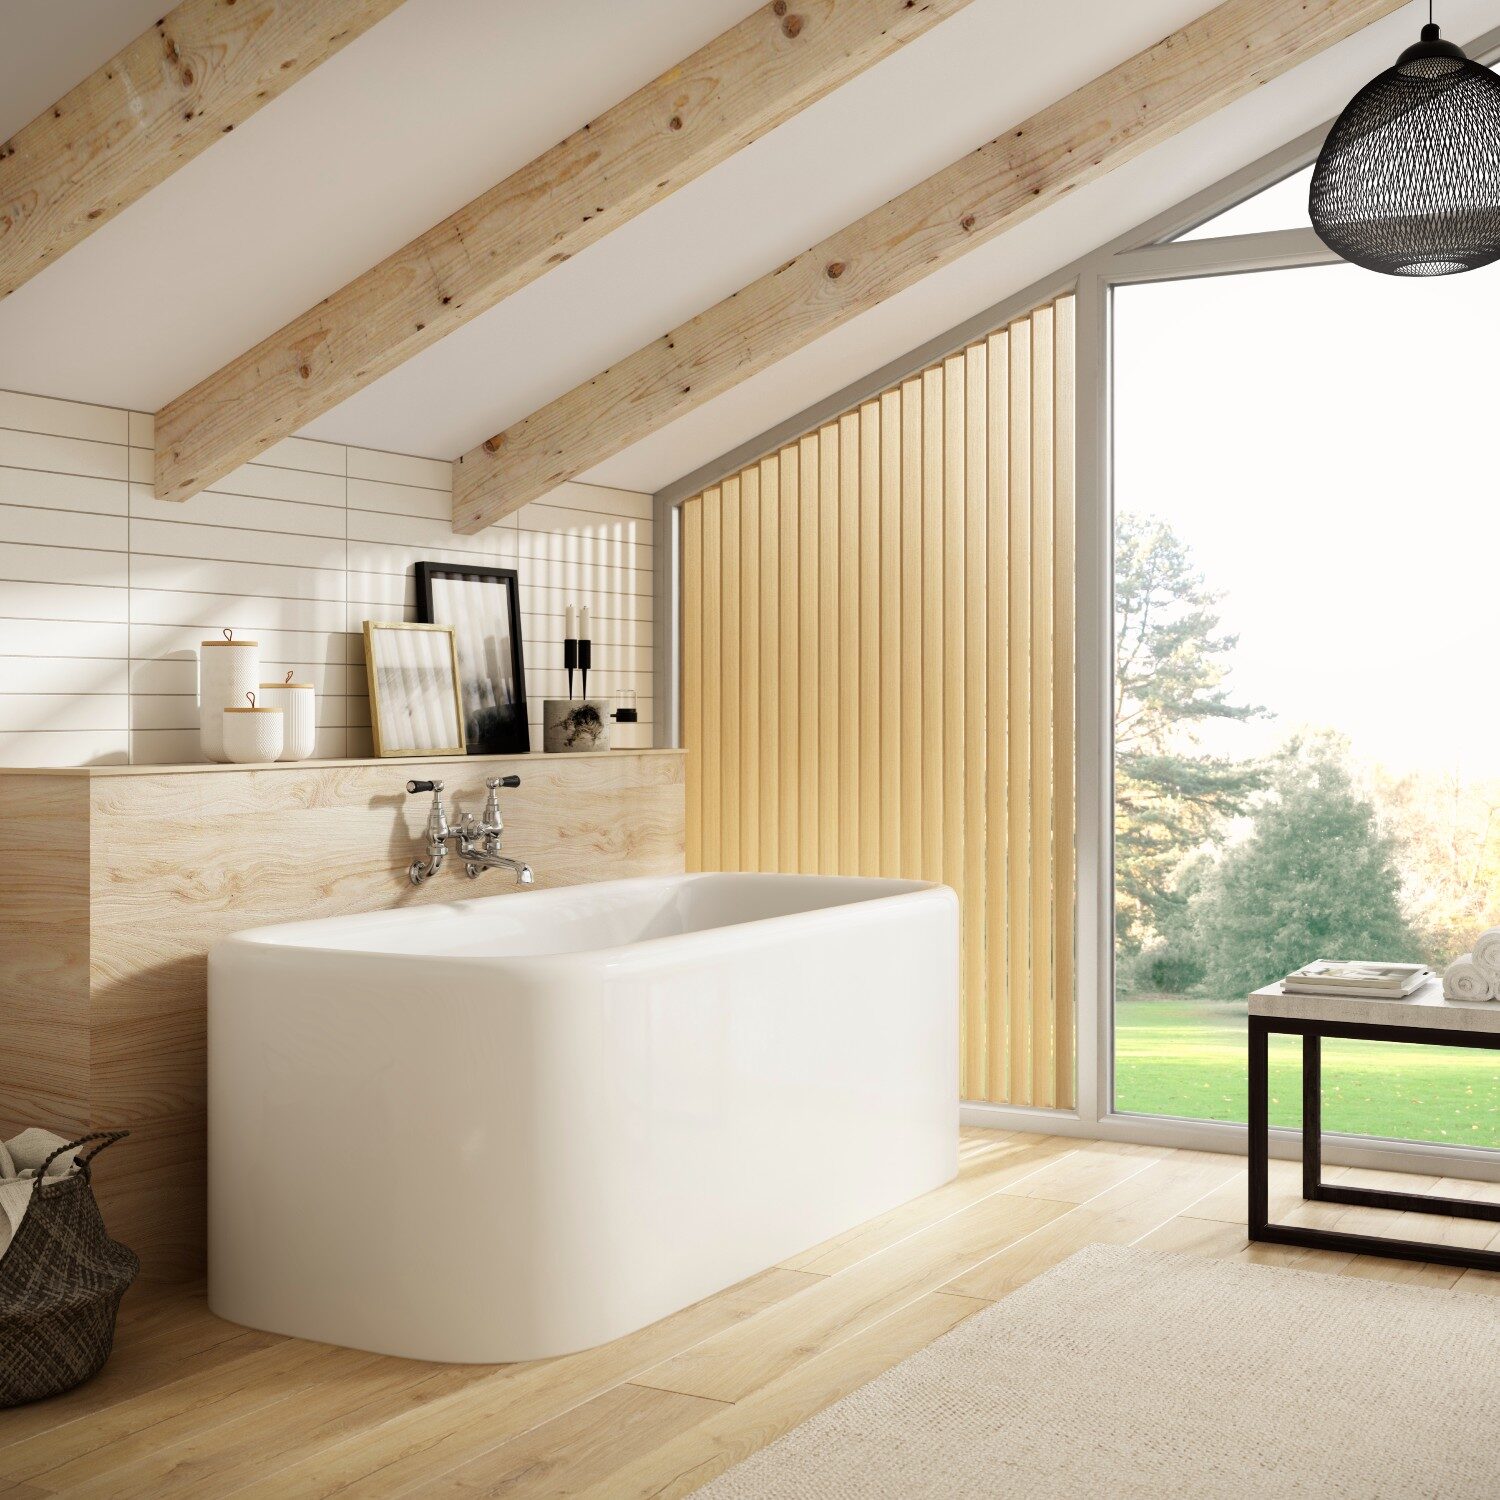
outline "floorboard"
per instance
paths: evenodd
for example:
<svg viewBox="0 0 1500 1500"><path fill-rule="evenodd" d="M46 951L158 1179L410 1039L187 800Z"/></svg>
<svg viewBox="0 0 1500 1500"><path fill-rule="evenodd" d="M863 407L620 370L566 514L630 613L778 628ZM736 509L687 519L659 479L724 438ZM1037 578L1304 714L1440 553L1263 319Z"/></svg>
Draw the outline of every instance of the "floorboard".
<svg viewBox="0 0 1500 1500"><path fill-rule="evenodd" d="M1000 1193L810 1288L789 1301L636 1377L640 1383L725 1401L739 1401L805 1359L834 1346L947 1281L998 1246L1017 1240L1069 1211L1069 1205Z"/></svg>
<svg viewBox="0 0 1500 1500"><path fill-rule="evenodd" d="M956 1180L782 1263L788 1267L827 1275L845 1270L871 1255L1002 1190L1018 1192L1051 1162L1074 1155L1085 1143L1069 1138L1003 1135L997 1132L984 1132L998 1137L994 1142L966 1143Z"/></svg>
<svg viewBox="0 0 1500 1500"><path fill-rule="evenodd" d="M209 1314L200 1288L133 1291L122 1310L115 1356L99 1378L67 1396L0 1414L0 1500L160 1500L204 1496L245 1500L371 1500L421 1496L590 1497L595 1500L680 1496L1090 1243L1113 1243L1494 1296L1500 1293L1500 1274L1246 1242L1244 1160L1205 1153L966 1129L954 1182L626 1338L567 1358L504 1366L447 1366L392 1359L240 1329ZM1301 1201L1298 1163L1271 1162L1272 1216L1297 1222L1500 1247L1500 1227L1482 1222ZM1491 1185L1329 1168L1331 1179L1500 1200Z"/></svg>
<svg viewBox="0 0 1500 1500"><path fill-rule="evenodd" d="M675 1497L685 1495L826 1406L920 1350L990 1304L943 1293L930 1292L832 1350L807 1360L743 1401L726 1406L697 1427L585 1492L586 1500L631 1500L635 1497Z"/></svg>

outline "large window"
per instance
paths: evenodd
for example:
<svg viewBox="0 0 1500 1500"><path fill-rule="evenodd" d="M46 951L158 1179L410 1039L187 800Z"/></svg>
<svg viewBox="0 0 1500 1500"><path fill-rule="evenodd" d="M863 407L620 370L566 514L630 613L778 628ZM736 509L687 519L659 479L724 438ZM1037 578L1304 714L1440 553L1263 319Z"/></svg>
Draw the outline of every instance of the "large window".
<svg viewBox="0 0 1500 1500"><path fill-rule="evenodd" d="M1313 167L1309 166L1271 185L1217 216L1177 237L1181 242L1296 228L1310 228L1309 197Z"/></svg>
<svg viewBox="0 0 1500 1500"><path fill-rule="evenodd" d="M1499 279L1487 273L1413 284L1329 265L1116 287L1113 295L1114 401L1116 982L1114 1108L1126 1113L1242 1122L1245 1118L1245 995L1312 958L1410 958L1441 966L1500 918L1500 694L1494 658L1500 511L1490 440L1496 395L1488 327ZM1490 1054L1348 1042L1325 1044L1325 1122L1330 1131L1500 1147L1500 1072ZM1290 1045L1273 1055L1272 1124L1300 1123L1298 1060Z"/></svg>

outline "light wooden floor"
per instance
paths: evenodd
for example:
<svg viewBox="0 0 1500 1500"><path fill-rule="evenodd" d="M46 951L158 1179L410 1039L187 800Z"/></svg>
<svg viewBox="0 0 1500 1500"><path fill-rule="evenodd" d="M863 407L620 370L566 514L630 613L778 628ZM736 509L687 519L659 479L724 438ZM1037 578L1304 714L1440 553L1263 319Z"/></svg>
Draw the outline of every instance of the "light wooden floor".
<svg viewBox="0 0 1500 1500"><path fill-rule="evenodd" d="M682 1495L1090 1242L1125 1243L1495 1295L1500 1275L1264 1246L1248 1249L1244 1236L1245 1163L1233 1157L976 1130L963 1132L961 1174L947 1186L614 1344L561 1359L514 1366L457 1367L396 1360L249 1331L211 1316L199 1291L133 1292L124 1305L115 1355L101 1377L69 1396L0 1414L0 1500L70 1497L201 1497L584 1496L607 1500ZM1274 1217L1483 1244L1500 1237L1495 1225L1300 1203L1298 1165L1272 1163ZM1500 1193L1489 1186L1330 1169L1330 1179L1382 1181L1451 1195Z"/></svg>

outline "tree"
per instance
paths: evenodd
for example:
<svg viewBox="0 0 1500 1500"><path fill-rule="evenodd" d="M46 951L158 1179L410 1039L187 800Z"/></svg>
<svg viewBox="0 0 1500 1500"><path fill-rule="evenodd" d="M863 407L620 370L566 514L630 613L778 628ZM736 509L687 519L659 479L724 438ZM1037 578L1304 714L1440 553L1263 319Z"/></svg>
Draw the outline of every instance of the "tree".
<svg viewBox="0 0 1500 1500"><path fill-rule="evenodd" d="M1219 594L1208 589L1180 538L1160 519L1124 514L1117 519L1115 590L1116 640L1116 837L1117 937L1124 952L1137 953L1144 943L1182 924L1187 896L1176 888L1179 870L1198 849L1221 840L1231 818L1246 812L1252 795L1265 784L1262 766L1202 753L1198 733L1206 722L1246 720L1264 710L1231 703L1224 685L1237 636L1220 633Z"/></svg>
<svg viewBox="0 0 1500 1500"><path fill-rule="evenodd" d="M1420 946L1401 909L1395 840L1379 826L1373 804L1356 788L1349 770L1347 741L1327 734L1291 742L1276 764L1268 796L1255 808L1250 836L1227 851L1205 881L1193 922L1206 968L1206 987L1221 998L1237 998L1316 958L1420 960Z"/></svg>
<svg viewBox="0 0 1500 1500"><path fill-rule="evenodd" d="M1426 960L1443 966L1471 947L1478 933L1500 923L1500 780L1472 779L1454 771L1417 770L1394 773L1379 766L1372 768L1372 791L1383 823L1401 847L1403 909L1422 938Z"/></svg>

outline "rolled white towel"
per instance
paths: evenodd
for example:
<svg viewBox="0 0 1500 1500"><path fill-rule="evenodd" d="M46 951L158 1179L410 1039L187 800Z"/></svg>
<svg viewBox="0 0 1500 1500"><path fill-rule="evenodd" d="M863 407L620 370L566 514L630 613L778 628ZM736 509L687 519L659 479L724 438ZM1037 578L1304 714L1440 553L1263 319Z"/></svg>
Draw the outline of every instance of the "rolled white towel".
<svg viewBox="0 0 1500 1500"><path fill-rule="evenodd" d="M1465 954L1449 965L1444 972L1443 984L1444 998L1451 1001L1488 1001L1496 999L1497 991L1480 969L1472 955Z"/></svg>
<svg viewBox="0 0 1500 1500"><path fill-rule="evenodd" d="M1475 942L1472 951L1474 962L1496 993L1500 995L1500 926L1486 930Z"/></svg>

